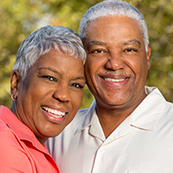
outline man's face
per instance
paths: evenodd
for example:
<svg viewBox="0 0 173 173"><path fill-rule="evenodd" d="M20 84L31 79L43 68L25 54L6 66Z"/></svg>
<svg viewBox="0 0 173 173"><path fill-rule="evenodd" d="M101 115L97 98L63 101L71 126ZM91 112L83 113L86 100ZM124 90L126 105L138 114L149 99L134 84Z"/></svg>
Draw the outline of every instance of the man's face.
<svg viewBox="0 0 173 173"><path fill-rule="evenodd" d="M147 76L148 69L150 68L150 64L149 59L151 50L149 45L147 53L145 50L145 47L142 34L141 33L137 21L131 18L124 16L105 16L91 21L87 29L87 32L84 40L84 44L86 51L88 55L85 66L85 72L88 86L92 93L95 97L97 101L97 105L103 106L105 108L124 108L135 107L146 97L145 93L144 88Z"/></svg>

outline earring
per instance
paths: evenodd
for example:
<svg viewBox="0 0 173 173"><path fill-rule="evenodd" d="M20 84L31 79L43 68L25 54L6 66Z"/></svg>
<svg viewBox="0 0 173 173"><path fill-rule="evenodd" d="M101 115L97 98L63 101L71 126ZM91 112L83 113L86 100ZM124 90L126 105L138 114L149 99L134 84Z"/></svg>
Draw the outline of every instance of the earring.
<svg viewBox="0 0 173 173"><path fill-rule="evenodd" d="M14 102L15 98L14 100L14 94L11 94L11 97Z"/></svg>

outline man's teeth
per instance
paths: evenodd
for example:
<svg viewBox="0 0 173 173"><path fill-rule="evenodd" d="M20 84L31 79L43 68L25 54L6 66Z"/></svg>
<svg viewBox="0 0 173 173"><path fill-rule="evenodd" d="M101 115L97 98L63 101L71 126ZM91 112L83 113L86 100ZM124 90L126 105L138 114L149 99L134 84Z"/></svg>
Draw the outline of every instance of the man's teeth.
<svg viewBox="0 0 173 173"><path fill-rule="evenodd" d="M64 117L63 116L66 114L63 112L59 111L46 107L42 107L43 109L50 113Z"/></svg>
<svg viewBox="0 0 173 173"><path fill-rule="evenodd" d="M105 81L118 82L124 81L125 79L126 78L122 79L116 79L108 78L104 78Z"/></svg>

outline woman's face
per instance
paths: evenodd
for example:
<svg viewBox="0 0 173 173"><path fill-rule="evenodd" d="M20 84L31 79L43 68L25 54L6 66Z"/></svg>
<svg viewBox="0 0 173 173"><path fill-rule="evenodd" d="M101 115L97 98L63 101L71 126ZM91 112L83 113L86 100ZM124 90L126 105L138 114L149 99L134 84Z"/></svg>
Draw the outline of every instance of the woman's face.
<svg viewBox="0 0 173 173"><path fill-rule="evenodd" d="M83 90L85 83L84 71L83 62L80 58L75 59L59 51L51 50L50 52L40 57L28 71L27 75L24 81L20 80L20 76L17 71L13 71L11 77L11 81L12 91L16 91L15 94L16 99L13 107L12 105L12 110L19 119L32 130L38 139L42 144L46 141L48 137L53 137L57 135L71 122L80 106L82 101L83 95Z"/></svg>

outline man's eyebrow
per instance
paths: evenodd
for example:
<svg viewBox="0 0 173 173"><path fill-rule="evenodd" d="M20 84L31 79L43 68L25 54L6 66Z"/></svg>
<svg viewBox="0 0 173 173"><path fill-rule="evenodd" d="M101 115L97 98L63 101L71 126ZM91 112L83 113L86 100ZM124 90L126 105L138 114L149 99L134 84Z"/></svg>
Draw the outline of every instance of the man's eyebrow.
<svg viewBox="0 0 173 173"><path fill-rule="evenodd" d="M129 40L123 43L125 45L130 45L135 44L139 46L140 48L141 44L140 41L136 40Z"/></svg>
<svg viewBox="0 0 173 173"><path fill-rule="evenodd" d="M92 41L87 44L87 48L94 45L106 45L106 43L99 41Z"/></svg>

